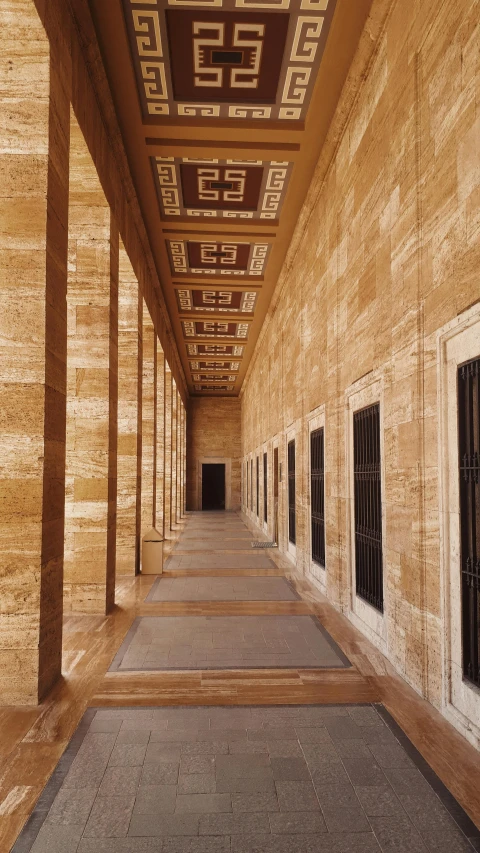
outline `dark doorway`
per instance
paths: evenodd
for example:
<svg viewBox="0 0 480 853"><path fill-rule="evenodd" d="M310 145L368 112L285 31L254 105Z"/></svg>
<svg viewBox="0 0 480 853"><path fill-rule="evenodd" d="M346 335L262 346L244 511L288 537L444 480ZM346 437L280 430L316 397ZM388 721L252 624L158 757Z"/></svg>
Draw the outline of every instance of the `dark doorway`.
<svg viewBox="0 0 480 853"><path fill-rule="evenodd" d="M225 510L225 464L221 464L217 463L213 464L202 464L202 510Z"/></svg>

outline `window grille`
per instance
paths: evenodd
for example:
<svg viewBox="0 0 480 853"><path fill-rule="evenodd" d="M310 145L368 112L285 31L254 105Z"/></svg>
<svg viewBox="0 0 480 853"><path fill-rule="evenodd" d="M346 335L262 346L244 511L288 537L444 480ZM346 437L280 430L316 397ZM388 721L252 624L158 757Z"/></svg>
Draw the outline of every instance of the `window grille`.
<svg viewBox="0 0 480 853"><path fill-rule="evenodd" d="M248 461L247 459L246 466L246 504L247 510L249 507L249 470Z"/></svg>
<svg viewBox="0 0 480 853"><path fill-rule="evenodd" d="M268 518L267 514L268 504L268 499L267 484L268 486L267 477L267 467L268 463L266 451L263 455L263 502L264 518L264 522L267 523Z"/></svg>
<svg viewBox="0 0 480 853"><path fill-rule="evenodd" d="M256 460L256 514L258 518L259 516L259 458L257 455Z"/></svg>
<svg viewBox="0 0 480 853"><path fill-rule="evenodd" d="M467 680L480 688L480 462L480 358L458 367L458 411L459 457L460 527L462 637L463 676Z"/></svg>
<svg viewBox="0 0 480 853"><path fill-rule="evenodd" d="M296 518L295 495L295 440L293 440L288 443L288 526L289 540L292 544L296 544Z"/></svg>
<svg viewBox="0 0 480 853"><path fill-rule="evenodd" d="M311 433L310 441L311 447L311 527L312 559L321 566L325 567L325 510L324 487L324 429L322 428Z"/></svg>
<svg viewBox="0 0 480 853"><path fill-rule="evenodd" d="M381 612L383 612L383 568L382 535L381 472L380 441L380 410L379 403L354 413L354 489L356 593Z"/></svg>
<svg viewBox="0 0 480 853"><path fill-rule="evenodd" d="M250 507L253 513L253 506L254 508L253 499L253 459L251 459L250 462Z"/></svg>

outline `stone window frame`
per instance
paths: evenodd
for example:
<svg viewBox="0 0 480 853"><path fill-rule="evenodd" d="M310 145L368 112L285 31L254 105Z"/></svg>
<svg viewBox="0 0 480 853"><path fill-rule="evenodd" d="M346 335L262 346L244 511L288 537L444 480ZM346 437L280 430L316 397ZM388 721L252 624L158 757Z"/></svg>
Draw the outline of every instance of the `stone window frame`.
<svg viewBox="0 0 480 853"><path fill-rule="evenodd" d="M271 471L274 471L271 467L271 457L273 454L270 449L271 442L265 441L260 447L260 458L261 480L261 527L265 534L268 535L268 522L265 524L264 515L264 494L263 457L264 453L267 453L267 508L268 520L270 518L272 507L272 500L273 490L271 487Z"/></svg>
<svg viewBox="0 0 480 853"><path fill-rule="evenodd" d="M438 423L439 520L440 538L441 640L442 644L442 703L445 716L472 743L478 748L480 741L480 690L474 685L463 680L461 628L460 555L460 500L458 478L458 425L457 366L480 356L480 303L444 325L436 334Z"/></svg>
<svg viewBox="0 0 480 853"><path fill-rule="evenodd" d="M280 549L280 522L281 510L282 482L280 478L281 448L282 444L280 435L277 433L271 440L270 444L271 448L271 513L270 513L272 537L272 541L277 540L277 545ZM275 514L274 481L274 452L276 448L278 452L278 485L277 508L277 532L275 529ZM275 531L278 534L275 537Z"/></svg>
<svg viewBox="0 0 480 853"><path fill-rule="evenodd" d="M319 587L322 593L326 596L327 588L327 563L328 559L326 537L325 535L325 558L326 566L322 567L312 559L311 503L311 433L317 430L323 428L324 432L324 448L325 470L325 478L327 473L327 432L326 427L325 404L322 404L310 412L307 416L307 453L308 465L307 476L308 480L307 491L307 506L308 514L307 525L308 529L307 542L308 551L307 558L307 572L313 578L315 585ZM325 487L325 513L327 508L326 495L326 482L324 479Z"/></svg>
<svg viewBox="0 0 480 853"><path fill-rule="evenodd" d="M388 623L389 605L388 582L388 562L386 557L388 550L385 503L386 471L385 466L384 429L385 411L384 378L382 370L375 370L357 380L345 390L345 459L347 530L348 617L357 629L363 634L384 654L388 657ZM378 403L380 407L380 437L382 492L382 541L384 608L383 614L356 594L355 551L354 510L354 472L353 468L354 412Z"/></svg>
<svg viewBox="0 0 480 853"><path fill-rule="evenodd" d="M288 504L288 445L290 441L295 440L295 507L296 529L296 537L298 543L298 491L299 471L298 467L299 435L299 431L296 424L292 424L285 432L284 453L285 451L285 462L283 472L283 489L285 504L285 524L286 556L297 565L297 543L293 544L289 539Z"/></svg>

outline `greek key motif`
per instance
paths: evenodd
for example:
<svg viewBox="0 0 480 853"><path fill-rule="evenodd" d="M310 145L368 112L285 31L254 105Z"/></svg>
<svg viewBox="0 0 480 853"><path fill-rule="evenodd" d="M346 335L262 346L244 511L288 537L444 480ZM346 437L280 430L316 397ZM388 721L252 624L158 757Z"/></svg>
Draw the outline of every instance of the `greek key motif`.
<svg viewBox="0 0 480 853"><path fill-rule="evenodd" d="M313 63L315 59L318 47L318 43L322 30L324 21L323 17L317 18L302 16L298 19L290 57L290 61L308 62Z"/></svg>
<svg viewBox="0 0 480 853"><path fill-rule="evenodd" d="M286 77L282 98L282 103L302 104L305 98L307 86L310 78L311 72L311 68L304 68L288 67Z"/></svg>

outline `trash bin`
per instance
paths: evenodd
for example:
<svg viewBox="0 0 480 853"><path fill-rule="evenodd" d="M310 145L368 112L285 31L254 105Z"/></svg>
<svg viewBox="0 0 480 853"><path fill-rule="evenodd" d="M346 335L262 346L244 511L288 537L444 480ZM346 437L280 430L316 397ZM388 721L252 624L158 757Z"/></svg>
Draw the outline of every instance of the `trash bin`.
<svg viewBox="0 0 480 853"><path fill-rule="evenodd" d="M163 571L163 545L164 537L154 527L144 535L142 542L142 563L141 570L143 574L161 574Z"/></svg>

